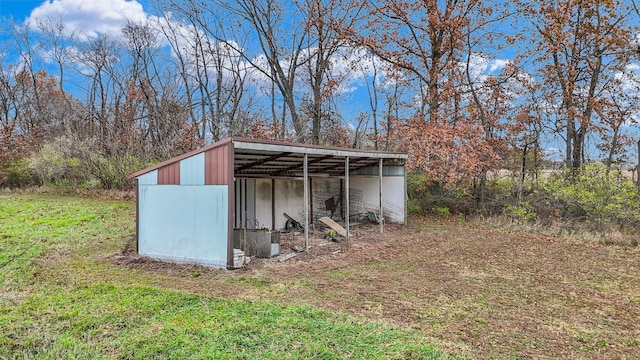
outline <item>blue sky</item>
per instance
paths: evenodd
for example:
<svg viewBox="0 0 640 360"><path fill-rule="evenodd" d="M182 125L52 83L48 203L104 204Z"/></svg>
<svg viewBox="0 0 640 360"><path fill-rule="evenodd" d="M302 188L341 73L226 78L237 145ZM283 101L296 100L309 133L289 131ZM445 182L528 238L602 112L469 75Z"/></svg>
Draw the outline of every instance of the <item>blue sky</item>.
<svg viewBox="0 0 640 360"><path fill-rule="evenodd" d="M0 0L0 18L12 18L18 25L33 18L51 18L62 21L67 28L76 31L83 38L90 38L100 34L118 34L120 28L128 19L141 20L153 12L148 0ZM348 91L343 94L341 102L347 103L342 110L344 117L348 119L356 117L360 111L370 111L368 96L365 84L362 79L355 79L353 83L347 85Z"/></svg>
<svg viewBox="0 0 640 360"><path fill-rule="evenodd" d="M148 0L0 0L0 18L12 18L16 23L21 24L26 20L37 18L51 18L60 21L65 24L66 29L74 30L81 38L92 38L99 34L106 34L117 35L120 31L121 26L129 19L134 20L142 20L154 12L150 5L152 2ZM370 111L369 103L365 80L367 74L371 77L372 73L359 75L355 72L348 69L349 65L337 62L336 71L342 71L348 75L348 83L344 86L345 91L341 93L342 101L348 101L349 105L345 110L348 114L342 114L346 117L355 117L359 111ZM496 72L506 63L500 59L479 62L479 73ZM368 72L365 67L364 72Z"/></svg>
<svg viewBox="0 0 640 360"><path fill-rule="evenodd" d="M13 17L17 21L23 21L27 17L28 17L32 10L43 3L43 1L29 0L0 0L0 16L5 17Z"/></svg>
<svg viewBox="0 0 640 360"><path fill-rule="evenodd" d="M20 0L0 0L0 16L4 18L12 17L16 23L23 23L26 19L39 17L60 20L69 28L89 37L100 32L116 31L129 18L137 20L143 18L147 15L144 4L148 4L148 1L126 0Z"/></svg>
<svg viewBox="0 0 640 360"><path fill-rule="evenodd" d="M15 22L20 24L29 19L37 17L58 19L62 21L68 29L75 30L81 37L90 38L100 34L118 34L121 27L128 19L141 20L150 15L153 11L150 0L0 0L0 18L13 18ZM366 76L355 77L351 72L349 84L345 84L345 91L341 93L338 106L344 120L348 123L352 123L359 113L371 111L365 82ZM498 70L507 63L502 57L511 55L508 46L504 53L500 54L497 59L488 59L478 58L476 70L478 78L487 73L500 71Z"/></svg>

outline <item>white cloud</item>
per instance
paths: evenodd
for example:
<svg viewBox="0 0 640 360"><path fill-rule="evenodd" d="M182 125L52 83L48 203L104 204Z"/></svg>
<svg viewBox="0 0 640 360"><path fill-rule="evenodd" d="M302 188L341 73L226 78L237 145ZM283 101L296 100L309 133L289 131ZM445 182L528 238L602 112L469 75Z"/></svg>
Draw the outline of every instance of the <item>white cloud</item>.
<svg viewBox="0 0 640 360"><path fill-rule="evenodd" d="M640 65L636 63L632 63L628 65L627 64L626 69L628 71L635 71L640 70Z"/></svg>
<svg viewBox="0 0 640 360"><path fill-rule="evenodd" d="M388 66L379 58L369 53L365 49L343 46L331 56L327 77L337 82L337 86L334 90L335 95L351 93L366 85L366 81L372 81L373 75L379 87L391 86L394 81ZM309 59L315 55L317 48L313 47L303 50L298 62L302 64L296 71L296 94L303 96L311 94L309 75L307 69L308 65L314 66L315 58ZM269 65L265 54L260 54L252 59L253 66L247 64L250 80L264 95L268 95L271 84L264 72L268 72ZM288 59L279 62L285 72L289 71L292 62Z"/></svg>
<svg viewBox="0 0 640 360"><path fill-rule="evenodd" d="M472 81L477 82L481 82L485 80L489 74L491 74L501 70L507 66L511 61L506 59L490 59L486 57L481 54L472 54L469 60L469 70ZM461 62L460 67L464 68L467 65Z"/></svg>
<svg viewBox="0 0 640 360"><path fill-rule="evenodd" d="M27 19L26 23L35 27L37 18L51 18L62 22L68 31L75 31L81 39L94 38L101 34L117 35L121 33L121 28L127 20L140 21L144 20L148 17L141 4L135 0L131 1L125 0L48 0L33 10Z"/></svg>
<svg viewBox="0 0 640 360"><path fill-rule="evenodd" d="M496 59L492 61L490 66L489 69L490 72L494 72L498 70L500 70L504 68L508 65L509 65L511 61L510 60L500 59Z"/></svg>
<svg viewBox="0 0 640 360"><path fill-rule="evenodd" d="M489 66L489 60L485 57L479 54L472 54L469 59L469 72L471 79L475 82L479 82L483 81L486 77L486 73ZM461 62L460 67L464 68L467 65Z"/></svg>

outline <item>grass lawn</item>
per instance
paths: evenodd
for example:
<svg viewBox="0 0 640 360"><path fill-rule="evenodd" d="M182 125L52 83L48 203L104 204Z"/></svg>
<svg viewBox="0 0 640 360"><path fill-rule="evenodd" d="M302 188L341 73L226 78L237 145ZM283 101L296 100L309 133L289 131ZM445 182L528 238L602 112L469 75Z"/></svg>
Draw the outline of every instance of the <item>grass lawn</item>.
<svg viewBox="0 0 640 360"><path fill-rule="evenodd" d="M92 198L35 194L1 194L0 199L0 359L26 358L49 359L78 358L105 359L196 358L225 359L328 359L337 358L372 359L439 359L450 357L430 345L420 331L401 324L387 322L315 305L305 296L298 299L287 295L303 286L311 291L316 284L310 280L269 278L253 270L232 272L185 266L122 266L113 261L114 255L119 253L132 238L135 231L135 207L133 203Z"/></svg>
<svg viewBox="0 0 640 360"><path fill-rule="evenodd" d="M135 231L134 203L100 199L27 194L0 194L0 358L245 358L320 359L341 358L418 359L449 358L446 354L477 359L494 358L632 359L640 354L640 256L638 248L606 245L578 238L560 238L441 219L413 219L408 227L388 227L382 235L374 231L356 237L349 248L335 254L315 257L302 254L284 263L256 260L245 270L230 271L146 261L120 261L118 256L132 239Z"/></svg>

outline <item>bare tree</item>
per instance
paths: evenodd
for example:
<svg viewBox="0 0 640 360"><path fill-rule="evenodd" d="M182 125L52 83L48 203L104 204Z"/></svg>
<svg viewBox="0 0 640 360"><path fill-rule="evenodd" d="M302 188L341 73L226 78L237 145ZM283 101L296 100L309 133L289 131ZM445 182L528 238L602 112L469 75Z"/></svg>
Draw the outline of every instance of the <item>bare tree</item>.
<svg viewBox="0 0 640 360"><path fill-rule="evenodd" d="M327 117L336 112L327 107L333 103L331 99L340 89L346 74L336 74L333 70L333 63L339 60L337 56L340 51L352 51L353 49L347 48L348 42L341 34L342 29L352 27L360 7L349 1L335 0L326 1L318 0L308 0L296 3L300 13L306 20L308 31L305 53L307 58L304 65L311 94L308 108L310 113L311 123L311 139L313 144L320 144L322 121L330 121Z"/></svg>
<svg viewBox="0 0 640 360"><path fill-rule="evenodd" d="M31 28L28 24L20 25L10 21L8 25L9 36L11 37L13 48L19 56L19 67L23 69L15 74L17 90L21 93L15 98L19 102L18 106L19 112L19 125L26 134L34 128L41 128L48 121L41 114L43 111L43 103L37 83L36 69L35 62L38 56L38 50L32 42L33 36L33 32Z"/></svg>
<svg viewBox="0 0 640 360"><path fill-rule="evenodd" d="M632 137L625 133L625 127L629 127L638 123L635 117L640 111L640 79L637 74L630 72L620 73L620 76L607 83L604 87L602 97L598 101L594 107L600 121L596 124L600 129L602 141L597 147L604 153L604 161L608 172L614 162L620 162L624 160L625 150L625 146L631 145L632 141Z"/></svg>
<svg viewBox="0 0 640 360"><path fill-rule="evenodd" d="M235 48L251 66L256 71L273 83L277 88L283 99L284 106L282 112L287 110L298 141L304 138L306 126L306 121L299 116L296 84L299 68L307 59L303 55L309 36L309 26L308 19L291 12L290 6L279 0L239 0L234 3L218 3L219 7L227 10L242 27L238 30L249 32L255 36L258 53L248 51L248 49ZM207 8L203 11L218 12L219 8ZM227 42L231 47L234 43L222 38L216 40Z"/></svg>
<svg viewBox="0 0 640 360"><path fill-rule="evenodd" d="M238 49L238 42L218 40L226 37L223 27L215 12L194 11L195 7L201 5L187 0L180 6L168 21L160 21L160 28L169 41L180 75L187 99L190 104L190 115L193 121L198 123L200 128L199 134L204 139L207 132L211 141L218 140L225 136L243 133L247 128L245 120L250 116L251 98L248 94L247 80L249 73L246 62ZM175 18L179 17L182 21Z"/></svg>
<svg viewBox="0 0 640 360"><path fill-rule="evenodd" d="M85 134L98 140L101 147L107 154L114 152L114 135L119 132L113 127L124 126L115 119L121 119L121 105L126 89L126 82L123 78L124 74L117 69L119 44L105 35L103 35L82 44L76 60L83 65L86 70L81 73L86 77L85 100L87 112L86 123L82 129Z"/></svg>

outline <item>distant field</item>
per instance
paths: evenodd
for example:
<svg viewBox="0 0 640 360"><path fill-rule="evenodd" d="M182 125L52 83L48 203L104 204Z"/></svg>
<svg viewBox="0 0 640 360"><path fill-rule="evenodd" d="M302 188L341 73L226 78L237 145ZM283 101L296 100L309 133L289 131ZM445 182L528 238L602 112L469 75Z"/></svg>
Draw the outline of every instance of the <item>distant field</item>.
<svg viewBox="0 0 640 360"><path fill-rule="evenodd" d="M281 264L256 259L247 270L227 271L143 261L120 261L120 252L134 237L134 203L85 198L42 195L0 195L0 265L6 264L0 271L0 356L7 358L284 358L424 359L447 358L447 353L474 358L621 358L636 358L640 352L640 264L639 248L602 245L596 242L505 230L464 222L435 219L413 219L407 228L388 227L382 236L373 231L356 238L351 247L335 255L316 257L302 255Z"/></svg>
<svg viewBox="0 0 640 360"><path fill-rule="evenodd" d="M519 176L519 171L517 171L502 169L504 170L499 170L491 171L487 174L489 179L499 179L512 177L513 178ZM547 178L555 174L562 174L563 170L542 169L538 171L538 176L542 178ZM626 169L619 172L626 178L629 179L635 179L635 171ZM531 176L528 173L527 176Z"/></svg>
<svg viewBox="0 0 640 360"><path fill-rule="evenodd" d="M303 301L261 295L280 289L312 285L297 281L274 282L245 271L230 272L192 267L158 266L156 270L122 267L112 260L133 237L135 226L134 203L98 199L47 195L0 194L0 359L28 358L47 359L149 359L153 358L268 359L328 359L337 358L372 359L440 359L449 358L426 342L419 331L313 306Z"/></svg>

